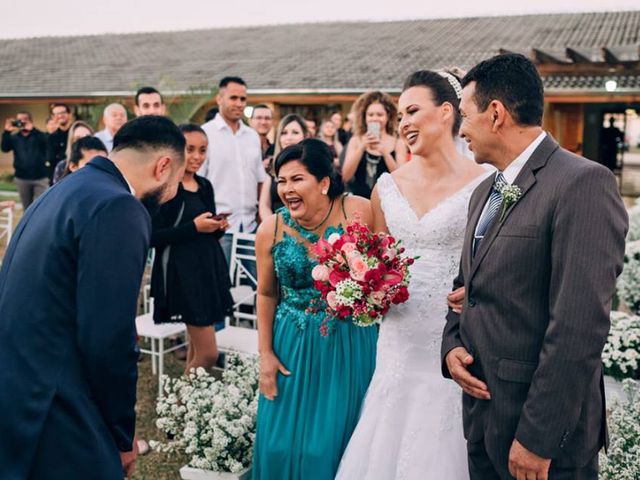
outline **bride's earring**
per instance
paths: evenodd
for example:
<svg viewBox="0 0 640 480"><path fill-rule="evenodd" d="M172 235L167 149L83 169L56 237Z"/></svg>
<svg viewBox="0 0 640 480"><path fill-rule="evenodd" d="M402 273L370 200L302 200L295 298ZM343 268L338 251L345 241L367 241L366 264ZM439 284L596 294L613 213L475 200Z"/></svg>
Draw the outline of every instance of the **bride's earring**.
<svg viewBox="0 0 640 480"><path fill-rule="evenodd" d="M323 189L321 193L324 195L327 195L328 194L328 190L327 189Z"/></svg>

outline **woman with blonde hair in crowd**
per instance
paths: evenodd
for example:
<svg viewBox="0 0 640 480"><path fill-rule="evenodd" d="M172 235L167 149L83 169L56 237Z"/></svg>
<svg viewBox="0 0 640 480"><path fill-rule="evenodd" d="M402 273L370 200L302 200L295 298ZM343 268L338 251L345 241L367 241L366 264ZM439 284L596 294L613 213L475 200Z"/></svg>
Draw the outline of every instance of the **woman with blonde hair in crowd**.
<svg viewBox="0 0 640 480"><path fill-rule="evenodd" d="M274 161L282 150L291 145L297 144L309 136L305 119L297 114L289 114L281 119L276 130L275 140L274 155L271 159L267 172L270 176L263 184L259 200L259 215L262 220L267 218L283 205L277 191L277 183L274 179L273 165Z"/></svg>
<svg viewBox="0 0 640 480"><path fill-rule="evenodd" d="M348 183L348 187L352 193L366 198L370 198L372 190L378 178L384 173L394 171L397 167L397 160L402 149L402 141L398 139L396 130L397 116L397 108L395 102L388 94L378 91L364 92L353 105L354 121L353 135L349 142L342 171L343 180Z"/></svg>
<svg viewBox="0 0 640 480"><path fill-rule="evenodd" d="M338 137L338 129L335 123L329 118L322 121L319 131L318 138L323 141L328 145L333 157L334 166L339 169L340 165L338 160L343 149L343 146Z"/></svg>
<svg viewBox="0 0 640 480"><path fill-rule="evenodd" d="M68 137L65 158L56 164L53 177L53 182L54 184L62 178L67 168L68 159L70 158L73 145L78 139L88 136L93 136L94 132L93 128L83 121L79 120L72 124L68 131Z"/></svg>

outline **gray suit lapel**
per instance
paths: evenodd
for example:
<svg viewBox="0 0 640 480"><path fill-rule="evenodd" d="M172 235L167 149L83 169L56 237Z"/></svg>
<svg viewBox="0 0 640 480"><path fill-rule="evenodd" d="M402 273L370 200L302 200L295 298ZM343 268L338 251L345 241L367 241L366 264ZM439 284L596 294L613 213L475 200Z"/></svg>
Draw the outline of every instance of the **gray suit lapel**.
<svg viewBox="0 0 640 480"><path fill-rule="evenodd" d="M496 218L483 239L478 250L472 260L470 270L469 280L472 278L510 214L517 208L522 199L533 186L536 182L535 174L539 169L543 168L551 155L559 146L548 133L545 138L533 153L520 172L513 184L519 186L522 192L519 200L508 209L501 221L498 213L498 218ZM483 203L480 210L482 211Z"/></svg>

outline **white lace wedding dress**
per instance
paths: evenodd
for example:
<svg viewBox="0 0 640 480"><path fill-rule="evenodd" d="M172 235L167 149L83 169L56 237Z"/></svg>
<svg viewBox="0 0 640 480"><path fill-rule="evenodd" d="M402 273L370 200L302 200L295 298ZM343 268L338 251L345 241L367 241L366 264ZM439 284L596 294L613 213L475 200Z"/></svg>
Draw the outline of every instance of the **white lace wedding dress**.
<svg viewBox="0 0 640 480"><path fill-rule="evenodd" d="M446 298L452 287L452 280L457 275L465 228L469 198L474 189L486 176L481 176L419 218L401 193L391 175L385 173L377 182L382 207L390 233L403 242L408 256L421 256L411 268L410 297L407 303L392 308L381 325L377 349L376 369L362 408L361 417L345 452L336 478L342 480L468 480L466 445L463 435L461 412L461 390L453 381L445 379L441 374L440 345L447 311Z"/></svg>

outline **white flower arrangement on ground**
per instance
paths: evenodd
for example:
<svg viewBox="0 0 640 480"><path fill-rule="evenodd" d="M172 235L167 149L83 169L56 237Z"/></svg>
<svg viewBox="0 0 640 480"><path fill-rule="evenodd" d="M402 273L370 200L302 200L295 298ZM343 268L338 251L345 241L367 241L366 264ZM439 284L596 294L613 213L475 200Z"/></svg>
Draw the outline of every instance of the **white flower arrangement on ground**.
<svg viewBox="0 0 640 480"><path fill-rule="evenodd" d="M623 312L613 311L610 316L611 322L611 326L606 344L603 351L602 358L604 366L604 373L617 379L632 378L637 379L640 375L640 317L633 315L629 315Z"/></svg>
<svg viewBox="0 0 640 480"><path fill-rule="evenodd" d="M601 454L600 469L600 480L636 480L640 478L640 396L637 383L632 380L624 380L624 387L625 391L629 397L627 402L622 403L615 401L609 418L610 446L606 455Z"/></svg>
<svg viewBox="0 0 640 480"><path fill-rule="evenodd" d="M636 203L628 212L629 218L629 230L627 236L627 241L630 242L640 240L640 203Z"/></svg>
<svg viewBox="0 0 640 480"><path fill-rule="evenodd" d="M640 241L627 242L624 260L623 270L618 279L617 284L617 292L619 299L628 306L630 310L636 314L640 314Z"/></svg>
<svg viewBox="0 0 640 480"><path fill-rule="evenodd" d="M173 379L165 377L163 386L165 395L158 399L156 408L158 416L156 424L158 428L169 436L170 440L165 443L159 442L150 442L155 450L167 452L182 451L190 457L189 466L197 469L237 473L250 466L252 461L257 409L258 367L257 359L247 358L232 354L227 356L227 367L222 376L222 380L217 380L200 367L188 376Z"/></svg>

